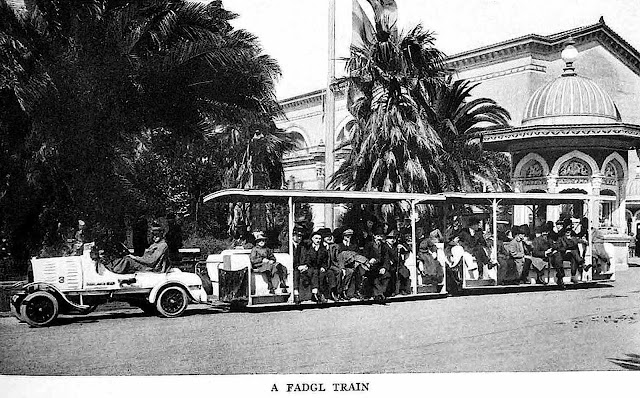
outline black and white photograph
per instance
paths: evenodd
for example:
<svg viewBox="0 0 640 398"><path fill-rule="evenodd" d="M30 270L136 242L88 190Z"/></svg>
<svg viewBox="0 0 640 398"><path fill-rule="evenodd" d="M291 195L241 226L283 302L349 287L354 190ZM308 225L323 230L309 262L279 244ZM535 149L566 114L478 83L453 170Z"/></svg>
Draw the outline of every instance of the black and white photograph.
<svg viewBox="0 0 640 398"><path fill-rule="evenodd" d="M633 394L635 371L640 370L640 123L640 6L633 0L49 0L0 0L0 388L6 397L231 395L255 397L300 396L450 396L596 396Z"/></svg>

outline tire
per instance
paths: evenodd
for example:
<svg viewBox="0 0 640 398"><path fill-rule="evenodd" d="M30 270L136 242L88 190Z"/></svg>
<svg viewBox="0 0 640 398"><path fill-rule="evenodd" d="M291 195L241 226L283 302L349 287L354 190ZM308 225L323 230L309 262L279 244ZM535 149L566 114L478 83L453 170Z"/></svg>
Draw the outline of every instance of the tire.
<svg viewBox="0 0 640 398"><path fill-rule="evenodd" d="M50 293L43 291L36 291L36 292L29 294L22 302L20 306L20 313L22 318L30 325L36 327L42 327L50 325L56 318L59 312L59 307L58 300Z"/></svg>
<svg viewBox="0 0 640 398"><path fill-rule="evenodd" d="M156 309L159 315L163 317L178 317L184 313L189 303L189 298L185 289L179 286L168 286L160 291L156 299Z"/></svg>

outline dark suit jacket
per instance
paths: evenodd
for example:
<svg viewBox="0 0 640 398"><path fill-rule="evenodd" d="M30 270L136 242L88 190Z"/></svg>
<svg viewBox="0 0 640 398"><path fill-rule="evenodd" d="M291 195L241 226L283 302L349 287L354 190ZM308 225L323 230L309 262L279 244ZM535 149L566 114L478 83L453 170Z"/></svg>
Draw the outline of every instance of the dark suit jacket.
<svg viewBox="0 0 640 398"><path fill-rule="evenodd" d="M303 252L301 265L306 265L311 268L319 269L325 267L323 268L327 268L328 260L328 252L321 243L319 249L315 250L311 244L307 247L303 248Z"/></svg>
<svg viewBox="0 0 640 398"><path fill-rule="evenodd" d="M476 233L472 236L468 227L461 230L459 235L460 243L463 247L466 252L473 253L473 248L480 247L487 247L487 244L483 236L483 232L479 230L474 232Z"/></svg>
<svg viewBox="0 0 640 398"><path fill-rule="evenodd" d="M390 251L388 246L385 242L381 242L377 249L374 242L370 242L365 245L363 255L368 259L376 258L376 263L371 265L371 271L378 271L382 268L389 269L389 261Z"/></svg>

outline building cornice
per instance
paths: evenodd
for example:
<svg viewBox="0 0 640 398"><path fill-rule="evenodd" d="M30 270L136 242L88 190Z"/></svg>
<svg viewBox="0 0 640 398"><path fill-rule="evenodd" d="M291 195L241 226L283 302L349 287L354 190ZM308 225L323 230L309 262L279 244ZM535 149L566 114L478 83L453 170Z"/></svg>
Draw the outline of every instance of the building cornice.
<svg viewBox="0 0 640 398"><path fill-rule="evenodd" d="M556 125L543 125L523 126L491 131L484 134L483 139L483 144L487 149L498 150L502 150L515 142L522 141L529 141L542 139L569 138L583 138L587 137L602 138L619 141L621 148L625 147L628 149L638 148L640 145L640 126L631 124L621 123L613 123L609 124Z"/></svg>
<svg viewBox="0 0 640 398"><path fill-rule="evenodd" d="M637 74L640 75L640 53L608 26L601 17L598 23L561 32L547 36L532 34L448 56L446 62L448 66L460 71L528 56L539 59L548 59L555 54L559 55L564 47L566 41L571 37L575 40L577 46L595 41L599 42Z"/></svg>
<svg viewBox="0 0 640 398"><path fill-rule="evenodd" d="M531 34L448 56L445 61L448 66L458 71L462 71L525 57L546 61L558 58L567 40L571 37L576 41L576 46L584 45L593 42L598 42L635 73L640 75L640 52L633 47L608 26L601 17L599 23L576 28L545 36L536 34ZM280 103L285 112L303 106L321 105L324 99L325 89L321 89L281 100ZM523 69L519 67L477 77L473 77L474 81L487 79L503 75L527 71L544 72L544 66L533 64ZM346 94L347 83L343 80L334 82L333 86L338 100L342 99Z"/></svg>

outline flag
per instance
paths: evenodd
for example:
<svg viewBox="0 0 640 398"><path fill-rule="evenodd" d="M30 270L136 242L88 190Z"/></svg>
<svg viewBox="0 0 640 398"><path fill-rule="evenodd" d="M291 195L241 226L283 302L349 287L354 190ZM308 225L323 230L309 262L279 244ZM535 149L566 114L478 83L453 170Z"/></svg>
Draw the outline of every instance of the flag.
<svg viewBox="0 0 640 398"><path fill-rule="evenodd" d="M379 42L384 42L388 40L390 36L394 39L396 38L398 33L397 22L398 15L397 6L395 0L367 0L374 10L375 18L375 26L377 38Z"/></svg>
<svg viewBox="0 0 640 398"><path fill-rule="evenodd" d="M373 26L368 16L367 16L357 0L352 0L352 36L351 47L363 49L367 47L373 40L375 34Z"/></svg>

